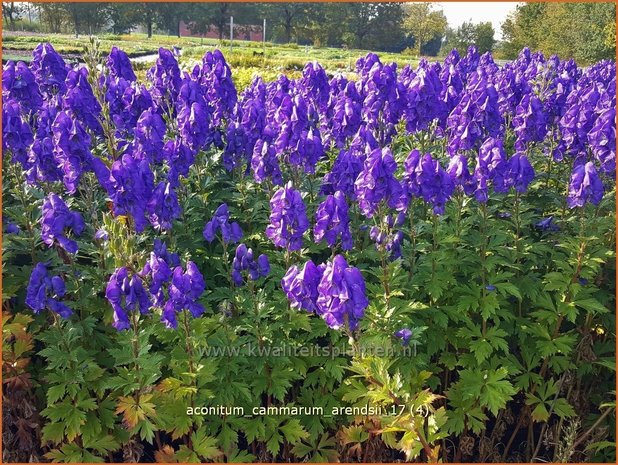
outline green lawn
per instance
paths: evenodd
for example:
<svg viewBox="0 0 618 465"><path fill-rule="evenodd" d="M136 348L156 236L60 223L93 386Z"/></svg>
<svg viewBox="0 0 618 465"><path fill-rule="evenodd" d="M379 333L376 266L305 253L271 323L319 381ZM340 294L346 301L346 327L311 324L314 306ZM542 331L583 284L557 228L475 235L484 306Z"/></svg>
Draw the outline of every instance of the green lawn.
<svg viewBox="0 0 618 465"><path fill-rule="evenodd" d="M145 34L116 35L106 34L99 36L101 51L108 52L114 45L121 48L132 57L137 57L156 53L159 47L177 47L182 49L181 66L190 66L201 58L206 51L218 47L222 49L233 71L235 79L240 88L249 82L255 73L262 75L265 80L273 79L282 72L294 77L299 75L305 63L316 59L330 74L353 71L356 60L369 52L365 50L324 48L286 44L259 43L246 41L234 41L232 49L228 41L187 37L178 38L173 36L155 35L149 40ZM47 41L51 43L59 53L74 59L80 54L89 43L89 39L86 35L78 38L64 34L14 34L6 32L3 35L3 62L9 59L29 61L31 57L30 53L38 43ZM416 64L416 60L409 56L398 54L378 52L383 62L396 62L402 67L409 63ZM148 62L134 64L139 75L152 65Z"/></svg>

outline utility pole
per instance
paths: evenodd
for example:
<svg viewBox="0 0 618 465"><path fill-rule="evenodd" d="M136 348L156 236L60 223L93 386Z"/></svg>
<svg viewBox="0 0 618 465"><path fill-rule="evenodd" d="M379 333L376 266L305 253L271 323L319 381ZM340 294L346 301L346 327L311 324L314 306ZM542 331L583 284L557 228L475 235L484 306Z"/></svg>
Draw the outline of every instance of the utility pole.
<svg viewBox="0 0 618 465"><path fill-rule="evenodd" d="M232 53L233 45L233 16L230 16L230 53Z"/></svg>
<svg viewBox="0 0 618 465"><path fill-rule="evenodd" d="M263 22L263 55L265 58L265 51L266 33L266 20L264 17Z"/></svg>

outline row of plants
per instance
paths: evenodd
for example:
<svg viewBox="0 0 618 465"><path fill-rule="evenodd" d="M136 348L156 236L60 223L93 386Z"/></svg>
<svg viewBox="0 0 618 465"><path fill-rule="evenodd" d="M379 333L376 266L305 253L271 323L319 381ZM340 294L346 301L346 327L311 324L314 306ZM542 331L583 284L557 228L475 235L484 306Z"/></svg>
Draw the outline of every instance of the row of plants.
<svg viewBox="0 0 618 465"><path fill-rule="evenodd" d="M455 50L443 61L399 69L371 53L357 62L355 77L329 76L317 62L308 63L298 79L282 75L270 83L258 78L239 92L221 50L208 51L197 66L181 70L174 52L163 48L145 80L138 80L127 55L117 47L103 57L94 40L84 57L87 66L69 67L49 43L36 46L31 64L9 62L3 70L3 444L8 461L110 462L395 461L615 461L615 180L615 63L606 61L582 70L573 62L523 50L518 59L501 67L472 48L461 58ZM321 408L321 414L260 414L256 407L284 413L284 407ZM353 414L330 414L344 407L357 407Z"/></svg>

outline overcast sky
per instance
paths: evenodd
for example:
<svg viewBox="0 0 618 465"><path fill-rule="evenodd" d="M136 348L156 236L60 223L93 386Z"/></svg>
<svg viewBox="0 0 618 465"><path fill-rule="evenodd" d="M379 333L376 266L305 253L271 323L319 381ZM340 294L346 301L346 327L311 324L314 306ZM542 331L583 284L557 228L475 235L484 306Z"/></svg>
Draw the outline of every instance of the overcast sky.
<svg viewBox="0 0 618 465"><path fill-rule="evenodd" d="M456 28L466 21L471 21L474 23L491 21L495 31L495 38L501 41L501 24L509 13L514 10L516 5L521 2L439 2L436 6L442 9L451 27Z"/></svg>

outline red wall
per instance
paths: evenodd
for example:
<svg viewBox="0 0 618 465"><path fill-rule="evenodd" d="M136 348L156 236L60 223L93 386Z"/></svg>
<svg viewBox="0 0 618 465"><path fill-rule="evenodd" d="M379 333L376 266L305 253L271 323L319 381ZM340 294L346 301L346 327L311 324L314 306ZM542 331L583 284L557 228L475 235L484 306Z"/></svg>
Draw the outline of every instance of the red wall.
<svg viewBox="0 0 618 465"><path fill-rule="evenodd" d="M254 25L234 25L234 40L245 40L258 42L262 41L262 26ZM206 34L192 33L188 24L181 20L180 27L180 35L186 37L200 37L218 39L219 35L218 28L212 24ZM223 39L229 39L229 25L223 32Z"/></svg>

